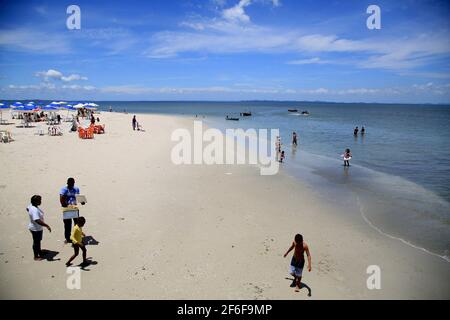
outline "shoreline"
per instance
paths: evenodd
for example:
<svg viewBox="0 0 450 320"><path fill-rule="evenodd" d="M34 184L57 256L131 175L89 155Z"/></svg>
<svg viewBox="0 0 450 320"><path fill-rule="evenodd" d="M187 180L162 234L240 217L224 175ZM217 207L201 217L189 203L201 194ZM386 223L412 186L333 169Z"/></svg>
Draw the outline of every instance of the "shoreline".
<svg viewBox="0 0 450 320"><path fill-rule="evenodd" d="M130 132L132 113L102 111L100 117L106 125L106 134L86 142L65 132L62 137L34 136L35 129L14 128L18 139L10 144L0 146L0 171L4 181L0 192L1 237L0 276L1 298L36 298L48 293L47 298L88 299L110 298L141 299L391 299L449 299L450 268L448 264L391 239L387 239L359 221L335 213L336 208L323 201L317 193L281 170L276 177L262 177L253 166L174 166L170 161L170 131L179 127L192 129L192 118L139 113L145 132ZM57 192L71 174L78 181L82 194L86 194L89 202L83 210L88 220L85 230L100 242L98 246L88 246L88 255L99 262L83 275L85 289L74 292L65 288L65 270L62 261L36 263L31 260L31 237L27 234L25 206L36 189L44 196L42 207L54 231L44 235L43 246L59 251L58 258L67 259L71 249L61 244L62 223L58 216ZM307 297L304 289L297 294L289 287L288 274L289 259L281 257L297 232L301 232L311 249L313 268L312 273L304 272L304 282L312 288L312 298ZM366 266L379 263L382 270L382 290L366 289ZM32 281L33 272L37 272L44 281L37 283ZM41 168L32 168L33 161L43 161ZM77 166L60 166L68 160ZM60 151L69 150L67 155Z"/></svg>

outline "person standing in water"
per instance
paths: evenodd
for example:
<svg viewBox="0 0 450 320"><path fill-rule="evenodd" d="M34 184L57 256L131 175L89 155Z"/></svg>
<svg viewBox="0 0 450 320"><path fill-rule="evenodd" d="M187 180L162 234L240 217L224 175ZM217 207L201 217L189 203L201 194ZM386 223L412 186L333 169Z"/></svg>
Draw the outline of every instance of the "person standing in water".
<svg viewBox="0 0 450 320"><path fill-rule="evenodd" d="M295 146L297 146L297 135L295 131L294 130L292 137L292 144Z"/></svg>
<svg viewBox="0 0 450 320"><path fill-rule="evenodd" d="M278 162L283 163L285 156L285 152L283 151L281 151L280 157L280 161Z"/></svg>
<svg viewBox="0 0 450 320"><path fill-rule="evenodd" d="M352 155L350 149L347 148L344 153L343 156L344 162L344 166L350 166L349 161L352 157Z"/></svg>
<svg viewBox="0 0 450 320"><path fill-rule="evenodd" d="M357 125L354 130L354 135L357 136L358 134L358 132L359 130Z"/></svg>
<svg viewBox="0 0 450 320"><path fill-rule="evenodd" d="M365 128L366 127L362 126L361 131L361 135L364 135L365 133Z"/></svg>
<svg viewBox="0 0 450 320"><path fill-rule="evenodd" d="M284 259L294 248L294 253L291 260L290 267L290 274L295 278L290 286L292 287L296 287L296 293L301 289L301 284L302 274L304 266L305 261L304 257L304 253L306 253L308 260L308 271L311 272L311 257L308 245L303 240L303 236L300 234L296 234L294 240L292 244L284 255Z"/></svg>

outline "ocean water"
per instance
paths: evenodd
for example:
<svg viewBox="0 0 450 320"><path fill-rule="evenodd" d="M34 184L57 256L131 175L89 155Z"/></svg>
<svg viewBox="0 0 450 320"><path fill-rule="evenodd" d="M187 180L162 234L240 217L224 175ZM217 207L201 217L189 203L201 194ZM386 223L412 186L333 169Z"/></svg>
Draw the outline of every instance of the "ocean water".
<svg viewBox="0 0 450 320"><path fill-rule="evenodd" d="M204 120L210 126L223 130L227 128L257 129L262 128L279 128L286 159L283 170L311 185L328 199L336 204L360 215L367 224L382 234L429 253L450 261L450 106L438 105L418 105L299 102L265 102L98 102L104 111L112 107L114 111L133 113L150 113L183 115ZM350 148L353 155L350 168L345 168L340 156L346 148ZM225 121L225 115L236 117L243 111L252 111L252 117L240 117L240 121ZM355 126L366 126L366 135L354 137L353 130ZM299 145L295 149L291 144L292 131L297 131ZM310 116L304 116L300 114L301 110L309 110ZM287 109L298 109L299 113L292 113Z"/></svg>

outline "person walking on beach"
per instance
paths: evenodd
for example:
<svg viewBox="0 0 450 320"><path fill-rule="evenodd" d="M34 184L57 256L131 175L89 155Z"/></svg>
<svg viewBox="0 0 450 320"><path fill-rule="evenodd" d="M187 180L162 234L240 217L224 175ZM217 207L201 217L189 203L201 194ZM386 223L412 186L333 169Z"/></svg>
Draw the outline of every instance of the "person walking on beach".
<svg viewBox="0 0 450 320"><path fill-rule="evenodd" d="M344 162L344 166L350 166L349 161L352 157L352 155L350 149L347 148L342 156L343 156Z"/></svg>
<svg viewBox="0 0 450 320"><path fill-rule="evenodd" d="M297 146L297 135L295 131L294 130L292 137L292 144L295 146Z"/></svg>
<svg viewBox="0 0 450 320"><path fill-rule="evenodd" d="M81 193L80 192L79 188L75 186L75 182L74 178L68 178L67 182L67 186L63 187L60 191L60 203L63 208L67 208L70 204L71 205L77 206L76 195ZM63 219L64 224L64 228L65 244L71 242L70 237L72 225L72 219ZM83 205L86 203L82 202L80 203Z"/></svg>
<svg viewBox="0 0 450 320"><path fill-rule="evenodd" d="M40 195L33 195L31 198L31 203L26 209L29 215L30 222L28 228L32 234L33 242L33 247L32 245L34 256L34 260L39 261L43 260L43 253L41 249L41 243L43 236L43 227L47 228L50 233L52 228L44 222L44 212L38 207L41 205L42 199Z"/></svg>
<svg viewBox="0 0 450 320"><path fill-rule="evenodd" d="M133 130L137 130L136 129L137 124L136 115L134 115L132 120L132 124Z"/></svg>
<svg viewBox="0 0 450 320"><path fill-rule="evenodd" d="M357 125L354 130L354 136L357 136L358 134L358 132L359 130Z"/></svg>
<svg viewBox="0 0 450 320"><path fill-rule="evenodd" d="M303 240L303 236L300 234L296 234L294 240L292 244L284 255L284 259L294 248L294 253L291 260L290 267L290 274L295 277L290 286L292 287L296 287L296 293L301 289L301 284L302 274L304 266L305 261L304 257L304 253L306 253L308 260L308 271L311 272L311 257L308 245Z"/></svg>
<svg viewBox="0 0 450 320"><path fill-rule="evenodd" d="M85 224L86 221L84 217L79 217L78 219L77 217L75 224L71 233L70 239L72 242L72 246L74 250L74 253L67 262L66 265L67 267L70 266L72 261L78 256L80 248L81 248L83 257L83 265L87 265L88 261L86 257L87 253L87 250L82 240L85 235L82 230L82 228Z"/></svg>

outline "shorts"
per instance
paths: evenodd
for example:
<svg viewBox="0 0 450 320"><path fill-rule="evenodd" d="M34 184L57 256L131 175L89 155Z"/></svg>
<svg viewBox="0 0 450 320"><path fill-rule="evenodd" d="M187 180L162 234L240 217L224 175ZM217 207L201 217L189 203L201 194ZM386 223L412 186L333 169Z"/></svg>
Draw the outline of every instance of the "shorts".
<svg viewBox="0 0 450 320"><path fill-rule="evenodd" d="M302 276L303 268L304 267L298 267L291 265L290 266L290 274L291 274L297 277L301 277Z"/></svg>
<svg viewBox="0 0 450 320"><path fill-rule="evenodd" d="M302 275L303 270L304 266L304 260L296 261L297 260L293 257L292 256L290 267L290 274L291 274L297 277L301 277Z"/></svg>

